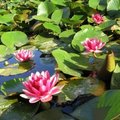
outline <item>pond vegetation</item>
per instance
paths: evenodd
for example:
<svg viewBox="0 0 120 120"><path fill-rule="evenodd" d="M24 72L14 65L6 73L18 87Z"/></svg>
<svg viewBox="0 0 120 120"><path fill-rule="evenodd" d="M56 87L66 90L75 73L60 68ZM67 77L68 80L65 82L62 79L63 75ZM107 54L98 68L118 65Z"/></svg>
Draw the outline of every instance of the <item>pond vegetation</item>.
<svg viewBox="0 0 120 120"><path fill-rule="evenodd" d="M119 120L120 118L120 44L120 0L0 0L0 86L0 120Z"/></svg>

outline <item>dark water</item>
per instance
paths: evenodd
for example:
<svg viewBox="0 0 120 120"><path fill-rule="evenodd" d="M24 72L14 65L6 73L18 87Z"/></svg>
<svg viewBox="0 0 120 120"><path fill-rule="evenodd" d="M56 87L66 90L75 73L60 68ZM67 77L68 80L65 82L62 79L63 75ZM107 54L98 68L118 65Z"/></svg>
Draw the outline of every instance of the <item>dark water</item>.
<svg viewBox="0 0 120 120"><path fill-rule="evenodd" d="M28 71L22 74L7 76L1 76L0 74L0 85L5 81L6 81L16 78L25 78L29 76L32 72L35 73L37 71L41 72L42 71L48 70L52 76L52 74L54 74L55 61L53 61L55 60L51 57L46 56L48 57L43 56L45 57L40 57L42 56L42 52L41 52L37 50L35 51L34 52L34 58L33 58L35 65L35 67ZM14 57L12 57L8 60L9 64L16 63L17 62ZM0 62L0 68L3 68L4 66L4 61L2 62Z"/></svg>

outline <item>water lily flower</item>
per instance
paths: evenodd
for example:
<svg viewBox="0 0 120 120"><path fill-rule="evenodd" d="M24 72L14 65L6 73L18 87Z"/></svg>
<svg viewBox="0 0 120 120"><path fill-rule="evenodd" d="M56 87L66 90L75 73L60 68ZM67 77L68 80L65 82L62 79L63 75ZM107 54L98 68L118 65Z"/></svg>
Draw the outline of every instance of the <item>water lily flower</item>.
<svg viewBox="0 0 120 120"><path fill-rule="evenodd" d="M82 54L87 54L91 52L95 53L99 53L103 51L99 50L102 49L105 45L107 43L105 43L100 40L96 38L87 38L84 42L80 43L85 47L86 51Z"/></svg>
<svg viewBox="0 0 120 120"><path fill-rule="evenodd" d="M34 56L32 51L23 49L19 50L18 51L14 53L16 59L21 62L28 61Z"/></svg>
<svg viewBox="0 0 120 120"><path fill-rule="evenodd" d="M103 16L98 13L94 14L92 14L92 18L93 20L96 24L100 24L104 21Z"/></svg>
<svg viewBox="0 0 120 120"><path fill-rule="evenodd" d="M31 103L35 103L39 101L43 102L47 102L52 100L52 95L54 95L60 93L62 88L64 87L62 86L56 86L57 82L58 82L59 74L57 73L50 77L50 73L47 71L43 71L40 73L41 72L31 73L31 76L29 76L28 80L24 82L23 83L23 84L25 88L26 89L23 89L24 94L21 94L20 96L26 99L29 99L30 104Z"/></svg>

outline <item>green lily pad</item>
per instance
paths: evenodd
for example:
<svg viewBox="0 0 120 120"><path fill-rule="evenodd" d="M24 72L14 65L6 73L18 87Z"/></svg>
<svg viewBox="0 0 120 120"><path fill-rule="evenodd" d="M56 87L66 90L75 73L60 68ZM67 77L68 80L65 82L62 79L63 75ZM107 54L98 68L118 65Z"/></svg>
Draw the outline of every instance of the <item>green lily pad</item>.
<svg viewBox="0 0 120 120"><path fill-rule="evenodd" d="M72 45L74 49L80 52L84 50L84 48L82 44L80 43L86 40L86 38L96 38L102 40L104 42L108 42L108 36L102 32L103 31L97 30L96 29L89 27L91 28L87 28L80 31L76 33L72 41Z"/></svg>
<svg viewBox="0 0 120 120"><path fill-rule="evenodd" d="M60 34L61 32L61 30L59 26L55 24L46 22L42 25L47 29L50 30L57 34Z"/></svg>
<svg viewBox="0 0 120 120"><path fill-rule="evenodd" d="M35 46L41 51L45 53L49 53L50 52L56 48L63 45L62 44L60 41L53 39L55 38L49 37L44 37L40 35L38 35L38 37L37 35L35 39L30 41L30 44Z"/></svg>
<svg viewBox="0 0 120 120"><path fill-rule="evenodd" d="M52 3L48 1L44 1L46 2L40 2L40 3L37 10L37 15L42 15L47 16L53 12L56 8L56 6Z"/></svg>
<svg viewBox="0 0 120 120"><path fill-rule="evenodd" d="M116 21L112 20L110 20L105 22L104 22L98 26L101 30L103 30L107 29L116 24Z"/></svg>
<svg viewBox="0 0 120 120"><path fill-rule="evenodd" d="M110 0L109 2L108 0L107 6L107 10L109 15L111 16L115 16L120 14L120 1L118 0Z"/></svg>
<svg viewBox="0 0 120 120"><path fill-rule="evenodd" d="M57 5L66 6L65 2L67 1L64 0L52 0L50 1Z"/></svg>
<svg viewBox="0 0 120 120"><path fill-rule="evenodd" d="M39 104L38 103L34 104L25 103L21 102L18 102L12 105L5 111L4 111L0 117L2 120L17 120L15 119L20 120L30 120L34 115L37 111L39 106Z"/></svg>
<svg viewBox="0 0 120 120"><path fill-rule="evenodd" d="M67 115L63 114L59 108L54 108L56 109L51 109L40 113L36 115L35 116L33 119L34 120L75 120L73 118Z"/></svg>
<svg viewBox="0 0 120 120"><path fill-rule="evenodd" d="M27 62L23 62L19 64L20 63L10 64L8 65L3 68L0 68L0 75L5 76L6 76L12 75L21 74L30 70L33 66L33 62L31 61Z"/></svg>
<svg viewBox="0 0 120 120"><path fill-rule="evenodd" d="M110 50L112 50L115 56L115 59L119 61L120 61L120 51L119 53L120 49L120 45L118 43L114 42L110 42L107 46Z"/></svg>
<svg viewBox="0 0 120 120"><path fill-rule="evenodd" d="M59 36L60 38L65 37L66 38L70 37L70 36L75 34L74 30L72 28L71 30L67 30L60 33Z"/></svg>
<svg viewBox="0 0 120 120"><path fill-rule="evenodd" d="M60 49L57 49L52 52L52 53L56 60L58 65L58 66L57 70L58 69L65 73L66 74L73 75L71 76L76 76L80 77L82 72L82 70L92 70L96 69L99 70L104 61L103 59L96 58L94 62L94 64L90 64L89 61L89 57L79 54L74 53L70 53L64 50Z"/></svg>
<svg viewBox="0 0 120 120"><path fill-rule="evenodd" d="M19 93L22 92L23 87L22 82L26 80L22 78L18 78L18 79L9 80L9 81L3 83L0 88L4 95L8 95L19 92Z"/></svg>
<svg viewBox="0 0 120 120"><path fill-rule="evenodd" d="M117 115L119 118L120 110L120 90L111 90L107 92L106 92L101 96L93 99L86 103L76 108L76 109L71 115L78 119L79 120L112 120L116 118L116 120L117 120Z"/></svg>
<svg viewBox="0 0 120 120"><path fill-rule="evenodd" d="M59 94L58 95L58 101L59 103L66 102L69 100L70 101L72 101L76 98L81 95L88 94L92 94L96 96L99 96L104 93L105 89L105 86L103 82L98 80L98 79L93 78L89 77L85 78L83 78L72 80L71 80L66 84L62 90L63 91Z"/></svg>
<svg viewBox="0 0 120 120"><path fill-rule="evenodd" d="M51 18L56 24L59 24L62 18L63 11L60 9L59 10L55 10L52 15Z"/></svg>
<svg viewBox="0 0 120 120"><path fill-rule="evenodd" d="M26 34L24 32L18 31L13 31L9 32L6 32L2 34L1 39L2 43L12 50L16 49L15 48L15 46L20 47L23 45L26 45L24 44L28 43L28 39Z"/></svg>
<svg viewBox="0 0 120 120"><path fill-rule="evenodd" d="M8 109L11 105L17 102L17 99L13 99L9 100L11 99L7 99L3 98L6 96L0 95L0 117L2 115L4 111Z"/></svg>
<svg viewBox="0 0 120 120"><path fill-rule="evenodd" d="M0 15L0 23L8 25L10 22L14 22L13 21L14 14L3 14L5 15Z"/></svg>

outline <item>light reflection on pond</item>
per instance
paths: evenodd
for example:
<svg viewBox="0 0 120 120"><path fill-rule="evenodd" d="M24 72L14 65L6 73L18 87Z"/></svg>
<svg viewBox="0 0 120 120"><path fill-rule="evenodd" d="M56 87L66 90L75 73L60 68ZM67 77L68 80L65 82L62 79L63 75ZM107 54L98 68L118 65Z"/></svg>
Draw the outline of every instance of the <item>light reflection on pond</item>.
<svg viewBox="0 0 120 120"><path fill-rule="evenodd" d="M40 57L42 54L43 53L37 50L34 51L34 56L33 60L35 64L35 66L30 70L22 74L13 75L7 76L1 76L0 74L0 85L5 81L6 81L16 78L24 78L28 77L31 73L31 72L35 73L33 72L39 71L40 71L40 72L44 70L48 70L52 76L53 72L54 73L55 62L53 58L48 56L46 57ZM14 57L11 57L8 61L9 64L12 64L17 62ZM3 68L4 66L5 61L1 62L0 63L0 68Z"/></svg>

